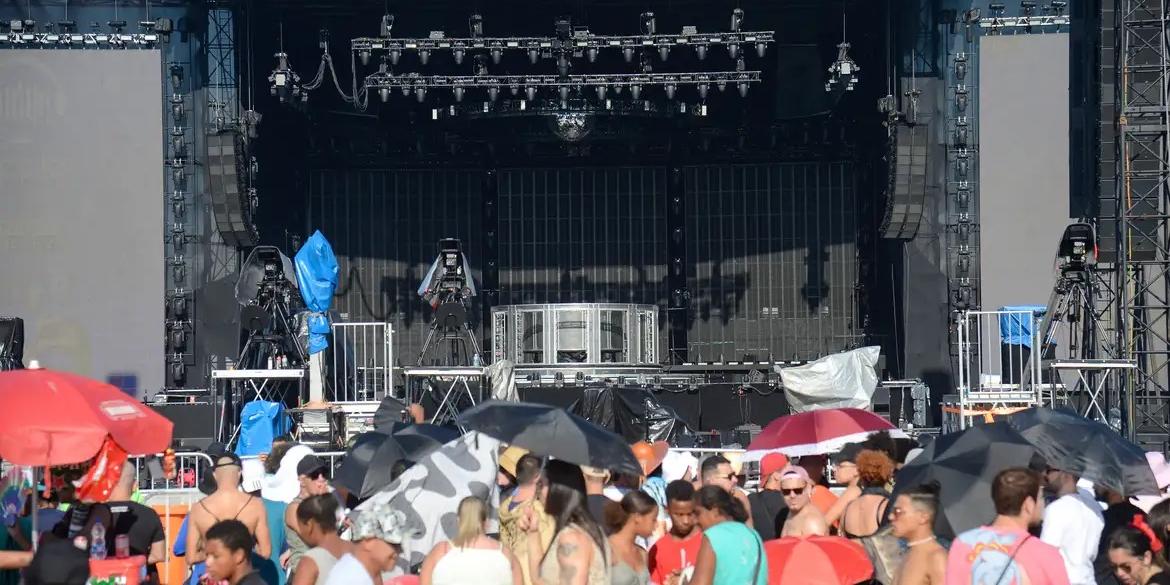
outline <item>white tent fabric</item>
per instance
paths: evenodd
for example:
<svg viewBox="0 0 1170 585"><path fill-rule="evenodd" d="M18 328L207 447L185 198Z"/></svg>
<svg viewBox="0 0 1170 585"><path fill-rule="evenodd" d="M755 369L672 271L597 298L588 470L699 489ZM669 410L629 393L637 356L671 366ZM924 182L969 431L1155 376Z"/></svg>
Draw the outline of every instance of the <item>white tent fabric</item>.
<svg viewBox="0 0 1170 585"><path fill-rule="evenodd" d="M880 347L872 346L825 356L805 365L779 369L789 407L793 413L825 408L859 408L868 409L878 380L875 368L880 352Z"/></svg>

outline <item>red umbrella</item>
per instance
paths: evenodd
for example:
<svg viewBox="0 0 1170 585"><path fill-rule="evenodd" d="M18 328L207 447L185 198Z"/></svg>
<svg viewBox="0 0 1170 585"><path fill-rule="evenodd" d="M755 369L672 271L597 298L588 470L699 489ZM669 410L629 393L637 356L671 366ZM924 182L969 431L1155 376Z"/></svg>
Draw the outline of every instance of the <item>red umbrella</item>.
<svg viewBox="0 0 1170 585"><path fill-rule="evenodd" d="M170 445L173 423L113 386L72 374L44 369L28 369L0 373L0 458L18 465L39 466L60 465L83 462L93 457L108 437L129 454L145 454L161 452Z"/></svg>
<svg viewBox="0 0 1170 585"><path fill-rule="evenodd" d="M853 585L872 579L873 567L861 544L841 537L833 536L812 536L808 537L787 537L768 541L763 545L768 563L768 583L773 584L799 583L803 585Z"/></svg>
<svg viewBox="0 0 1170 585"><path fill-rule="evenodd" d="M896 428L887 420L871 412L854 408L840 408L815 410L781 417L767 425L748 447L747 452L780 451L789 456L813 455L836 452L848 443L862 441L874 432L888 430L893 437L905 437L904 433ZM756 459L764 453L755 453Z"/></svg>

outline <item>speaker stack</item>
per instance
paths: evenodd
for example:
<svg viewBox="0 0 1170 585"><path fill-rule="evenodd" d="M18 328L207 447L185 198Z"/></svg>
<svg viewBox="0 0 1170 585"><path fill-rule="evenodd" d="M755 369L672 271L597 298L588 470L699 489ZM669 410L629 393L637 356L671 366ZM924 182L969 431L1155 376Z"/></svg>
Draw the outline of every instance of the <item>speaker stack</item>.
<svg viewBox="0 0 1170 585"><path fill-rule="evenodd" d="M927 184L928 125L907 125L899 123L892 134L888 157L889 169L889 181L886 194L886 206L881 228L882 237L887 239L910 240L916 236L923 216Z"/></svg>
<svg viewBox="0 0 1170 585"><path fill-rule="evenodd" d="M242 134L231 131L207 136L207 164L213 214L217 228L225 244L239 248L256 246L258 242L258 233L253 220L253 198L247 186L248 167Z"/></svg>

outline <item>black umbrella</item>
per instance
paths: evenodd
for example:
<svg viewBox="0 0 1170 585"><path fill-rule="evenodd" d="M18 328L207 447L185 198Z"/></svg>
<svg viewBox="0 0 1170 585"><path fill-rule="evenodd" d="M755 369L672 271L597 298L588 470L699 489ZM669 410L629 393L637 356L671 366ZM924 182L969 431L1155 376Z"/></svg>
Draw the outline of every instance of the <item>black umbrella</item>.
<svg viewBox="0 0 1170 585"><path fill-rule="evenodd" d="M458 429L451 427L423 423L425 424L405 424L393 431L393 435L405 452L405 458L416 462L443 446L443 445L460 437L461 433Z"/></svg>
<svg viewBox="0 0 1170 585"><path fill-rule="evenodd" d="M1142 449L1127 440L1106 424L1085 418L1071 411L1036 407L1012 415L1005 421L1033 444L1051 467L1072 473L1128 496L1160 493L1156 480Z"/></svg>
<svg viewBox="0 0 1170 585"><path fill-rule="evenodd" d="M405 450L392 435L378 431L371 431L357 435L353 445L346 454L341 465L335 473L333 480L334 485L343 487L359 498L369 497L392 482L391 471L394 464L405 458Z"/></svg>
<svg viewBox="0 0 1170 585"><path fill-rule="evenodd" d="M896 474L894 499L899 492L934 480L940 484L940 508L935 524L936 534L947 537L952 537L966 530L991 522L996 515L991 497L991 484L998 472L1010 467L1027 467L1036 465L1037 449L1012 427L1002 422L974 426L964 431L940 436Z"/></svg>
<svg viewBox="0 0 1170 585"><path fill-rule="evenodd" d="M527 449L537 455L548 456L574 464L595 467L633 475L642 475L641 467L625 440L620 436L560 408L541 404L494 401L482 402L459 415L459 423L467 429L481 432L500 441Z"/></svg>

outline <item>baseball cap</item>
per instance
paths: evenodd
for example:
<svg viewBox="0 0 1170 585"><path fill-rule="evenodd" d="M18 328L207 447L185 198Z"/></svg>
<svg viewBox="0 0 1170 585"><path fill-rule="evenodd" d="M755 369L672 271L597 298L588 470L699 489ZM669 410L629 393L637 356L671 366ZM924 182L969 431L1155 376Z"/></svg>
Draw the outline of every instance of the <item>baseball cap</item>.
<svg viewBox="0 0 1170 585"><path fill-rule="evenodd" d="M213 468L217 469L230 466L234 466L238 467L242 470L243 466L241 458L236 453L230 452L224 452L213 455L214 464ZM221 461L224 459L229 459L229 461Z"/></svg>
<svg viewBox="0 0 1170 585"><path fill-rule="evenodd" d="M760 474L761 482L765 481L775 472L783 470L788 464L788 459L783 453L769 453L760 460Z"/></svg>
<svg viewBox="0 0 1170 585"><path fill-rule="evenodd" d="M306 454L298 463L296 470L298 476L309 476L318 471L325 471L327 467L323 460L314 454Z"/></svg>
<svg viewBox="0 0 1170 585"><path fill-rule="evenodd" d="M807 470L800 466L790 465L781 471L781 480L794 479L800 479L809 484L813 483L812 482Z"/></svg>
<svg viewBox="0 0 1170 585"><path fill-rule="evenodd" d="M406 517L404 513L391 507L388 503L378 503L361 510L356 511L351 518L350 540L356 542L371 538L379 539L392 544L400 544L406 539Z"/></svg>

